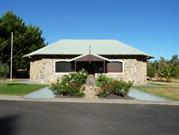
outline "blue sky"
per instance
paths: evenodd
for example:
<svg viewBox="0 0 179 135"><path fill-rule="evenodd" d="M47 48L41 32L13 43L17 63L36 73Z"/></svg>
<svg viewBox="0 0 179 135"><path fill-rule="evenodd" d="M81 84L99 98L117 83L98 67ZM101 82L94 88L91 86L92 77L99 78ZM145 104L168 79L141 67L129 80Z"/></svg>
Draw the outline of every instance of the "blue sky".
<svg viewBox="0 0 179 135"><path fill-rule="evenodd" d="M116 39L128 44L154 56L157 60L160 56L164 56L166 58L170 58L174 54L179 54L179 0L0 0L0 15L4 14L6 11L10 10L19 16L21 16L27 24L30 24L38 26L43 30L43 36L49 44L60 39Z"/></svg>

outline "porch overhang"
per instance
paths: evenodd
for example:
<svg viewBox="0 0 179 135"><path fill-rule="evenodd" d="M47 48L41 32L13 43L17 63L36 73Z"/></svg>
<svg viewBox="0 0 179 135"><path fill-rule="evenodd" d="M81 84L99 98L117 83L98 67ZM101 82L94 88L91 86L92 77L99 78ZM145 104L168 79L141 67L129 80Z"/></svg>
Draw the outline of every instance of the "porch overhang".
<svg viewBox="0 0 179 135"><path fill-rule="evenodd" d="M112 61L109 59L93 53L88 54L90 53L86 54L84 54L76 57L69 60L68 59L69 62L74 61Z"/></svg>
<svg viewBox="0 0 179 135"><path fill-rule="evenodd" d="M63 62L67 62L72 64L71 67L72 69L73 67L73 71L78 71L83 69L87 71L87 72L91 74L98 73L106 73L108 70L108 69L112 69L112 71L111 70L109 70L109 71L113 72L113 71L116 72L116 71L123 72L123 63L120 59L109 59L99 55L92 53L88 53L86 54L85 54L75 57L71 59L62 59L58 60L58 62L63 61ZM114 65L114 64L118 63L119 63L118 65ZM117 66L120 66L116 68L113 68ZM120 71L117 69L121 69L121 71ZM113 66L111 65L109 64L113 64ZM121 62L122 64L120 64ZM119 68L120 67L122 68Z"/></svg>

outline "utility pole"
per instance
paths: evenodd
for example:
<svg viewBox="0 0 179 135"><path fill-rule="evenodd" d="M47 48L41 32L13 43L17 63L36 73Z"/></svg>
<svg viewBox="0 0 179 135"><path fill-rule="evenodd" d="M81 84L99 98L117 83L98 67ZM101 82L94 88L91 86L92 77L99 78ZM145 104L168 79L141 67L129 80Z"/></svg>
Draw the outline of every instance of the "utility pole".
<svg viewBox="0 0 179 135"><path fill-rule="evenodd" d="M13 32L11 32L11 56L10 69L10 82L12 82L12 67L13 53Z"/></svg>

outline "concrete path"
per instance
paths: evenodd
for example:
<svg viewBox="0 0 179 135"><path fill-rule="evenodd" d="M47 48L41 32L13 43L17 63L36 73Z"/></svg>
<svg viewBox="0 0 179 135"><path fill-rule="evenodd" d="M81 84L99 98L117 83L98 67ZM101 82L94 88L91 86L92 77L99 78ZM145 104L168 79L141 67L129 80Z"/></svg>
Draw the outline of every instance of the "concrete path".
<svg viewBox="0 0 179 135"><path fill-rule="evenodd" d="M24 96L23 98L28 99L51 99L55 98L55 96L52 91L47 88L49 87L45 87L45 88L40 89L31 93Z"/></svg>
<svg viewBox="0 0 179 135"><path fill-rule="evenodd" d="M165 99L157 96L155 96L150 94L139 90L135 88L131 88L131 89L128 96L129 96L137 100L150 101L154 101L161 102L166 101L164 102L169 101ZM24 96L23 97L23 98L28 99L54 99L55 97L55 96L51 90L50 91L48 87L44 87L46 88L43 88L39 90L33 92Z"/></svg>
<svg viewBox="0 0 179 135"><path fill-rule="evenodd" d="M30 80L30 79L24 79L26 80L21 80L17 81L20 83L31 84L41 84L41 83L33 81Z"/></svg>
<svg viewBox="0 0 179 135"><path fill-rule="evenodd" d="M138 100L151 101L160 101L158 102L163 101L169 101L165 99L160 97L156 96L150 94L139 90L135 88L131 88L131 89L128 96L132 97L133 98Z"/></svg>
<svg viewBox="0 0 179 135"><path fill-rule="evenodd" d="M135 88L131 88L128 96L129 96L137 100L150 101L154 102L156 101L161 102L165 101L163 102L169 101L169 100L162 98L158 96L152 95L148 93L141 91ZM37 91L31 93L24 96L23 98L28 99L54 99L55 97L55 96L52 91L48 89L48 87L44 88L43 88ZM36 83L37 82L33 82L27 79L27 80L20 81L20 82L30 84ZM154 85L152 84L145 84L148 85Z"/></svg>

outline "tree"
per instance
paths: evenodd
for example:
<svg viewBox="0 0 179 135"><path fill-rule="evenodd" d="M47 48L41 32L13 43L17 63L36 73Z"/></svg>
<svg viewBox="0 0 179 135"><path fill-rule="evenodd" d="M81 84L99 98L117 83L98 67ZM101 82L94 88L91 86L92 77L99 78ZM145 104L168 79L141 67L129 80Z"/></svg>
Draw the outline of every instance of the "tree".
<svg viewBox="0 0 179 135"><path fill-rule="evenodd" d="M172 77L173 77L174 71L174 66L171 64L170 63L166 64L166 65L162 67L161 72L162 76L165 77L167 82L169 82Z"/></svg>
<svg viewBox="0 0 179 135"><path fill-rule="evenodd" d="M173 55L171 59L169 60L166 59L162 57L160 57L160 60L157 60L153 62L151 61L148 62L147 69L147 75L152 78L156 76L162 78L160 79L165 78L167 82L170 81L171 78L175 78L179 77L179 62L178 55Z"/></svg>
<svg viewBox="0 0 179 135"><path fill-rule="evenodd" d="M9 66L7 64L2 64L2 63L0 63L0 81L2 80L2 83L4 83L6 79L6 77L9 71ZM0 83L1 83L1 82Z"/></svg>
<svg viewBox="0 0 179 135"><path fill-rule="evenodd" d="M179 60L177 55L173 55L171 59L169 60L167 60L161 57L161 59L159 61L159 66L160 64L159 69L160 72L159 73L160 77L164 77L168 83L168 80L169 82L171 78L177 77L178 72L177 69L179 66Z"/></svg>
<svg viewBox="0 0 179 135"><path fill-rule="evenodd" d="M173 55L170 61L170 62L173 66L174 68L173 75L175 78L179 78L179 60L178 55Z"/></svg>
<svg viewBox="0 0 179 135"><path fill-rule="evenodd" d="M151 78L155 77L156 73L156 67L154 62L148 61L147 64L147 76Z"/></svg>
<svg viewBox="0 0 179 135"><path fill-rule="evenodd" d="M20 69L28 70L29 68L29 62L28 58L23 58L24 55L43 47L47 44L44 43L44 39L42 36L42 32L40 29L40 28L30 25L26 25L24 21L20 17L16 16L13 12L8 11L1 17L0 18L0 62L9 64L10 66L10 40L11 32L15 33L14 34L14 38L13 43L14 41L13 48L13 71L17 71L15 70Z"/></svg>
<svg viewBox="0 0 179 135"><path fill-rule="evenodd" d="M157 72L157 76L161 78L164 77L165 77L163 73L162 73L165 66L166 68L167 63L165 59L163 58L165 57L160 57L160 60L158 61L157 68L158 69Z"/></svg>

